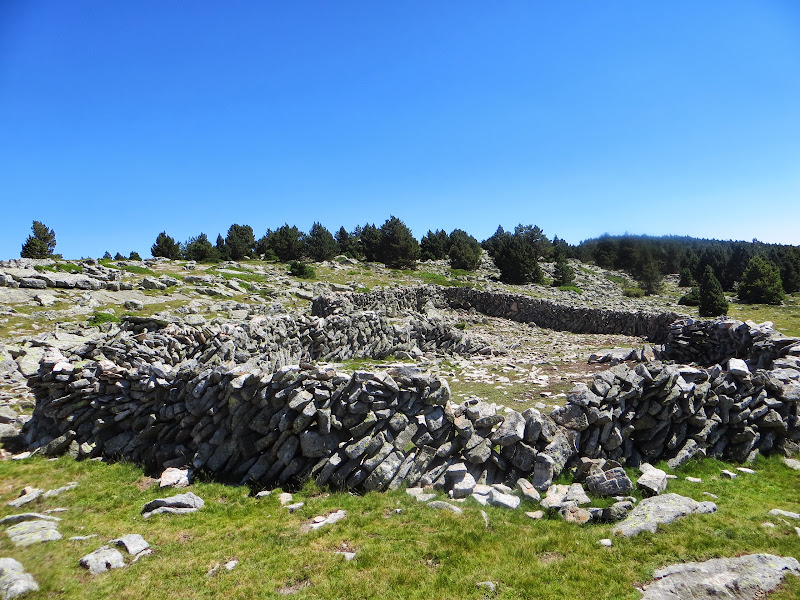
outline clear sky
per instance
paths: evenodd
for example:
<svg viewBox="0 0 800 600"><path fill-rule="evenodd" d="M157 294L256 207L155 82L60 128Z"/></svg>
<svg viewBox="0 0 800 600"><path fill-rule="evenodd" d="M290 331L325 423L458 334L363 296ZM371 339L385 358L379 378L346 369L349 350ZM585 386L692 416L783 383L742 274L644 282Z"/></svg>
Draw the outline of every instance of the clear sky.
<svg viewBox="0 0 800 600"><path fill-rule="evenodd" d="M316 219L332 231L370 222L380 225L392 214L404 220L418 239L428 230L461 228L484 240L501 225L533 224L572 243L607 232L683 235L800 244L800 4L797 0L609 1L275 1L109 2L101 0L0 0L0 258L16 258L35 218L57 231L58 251L71 258L137 250L144 257L162 229L180 241L204 231L213 240L233 223L250 224L258 236L287 222L307 231Z"/></svg>

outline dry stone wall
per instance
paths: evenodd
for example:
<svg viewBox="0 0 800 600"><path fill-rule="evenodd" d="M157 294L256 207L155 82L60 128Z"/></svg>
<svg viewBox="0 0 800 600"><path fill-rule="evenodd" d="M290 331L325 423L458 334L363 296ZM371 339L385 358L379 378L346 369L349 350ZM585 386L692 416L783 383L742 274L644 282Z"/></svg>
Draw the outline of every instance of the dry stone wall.
<svg viewBox="0 0 800 600"><path fill-rule="evenodd" d="M461 495L478 483L515 483L519 477L532 478L534 487L545 491L556 475L572 464L585 465L597 457L628 464L665 459L674 467L695 456L711 455L743 462L767 451L796 452L800 438L800 340L769 334L751 364L736 358L705 368L650 361L632 367L622 364L597 374L589 386L576 386L564 406L546 415L532 408L520 413L475 399L454 405L445 380L406 366L384 372L343 374L309 361L384 354L419 345L466 353L478 349L463 333L434 321L391 324L381 314L366 312L315 317L258 317L245 324L202 329L172 325L148 332L146 320L131 320L129 328L65 352L49 349L30 383L37 393L37 407L25 430L26 442L46 453L125 458L157 468L188 465L226 480L266 487L314 478L320 483L348 489L376 490L429 483ZM758 366L773 355L766 369Z"/></svg>
<svg viewBox="0 0 800 600"><path fill-rule="evenodd" d="M520 322L533 323L544 328L578 333L617 334L643 337L655 343L665 342L670 330L670 325L680 316L672 312L661 313L635 312L571 306L515 294L482 291L465 287L444 287L427 285L425 286L382 289L367 293L338 293L323 295L314 300L312 314L323 316L334 314L345 314L354 310L381 310L393 315L409 311L420 311L428 303L441 308L474 310L485 315L504 318Z"/></svg>

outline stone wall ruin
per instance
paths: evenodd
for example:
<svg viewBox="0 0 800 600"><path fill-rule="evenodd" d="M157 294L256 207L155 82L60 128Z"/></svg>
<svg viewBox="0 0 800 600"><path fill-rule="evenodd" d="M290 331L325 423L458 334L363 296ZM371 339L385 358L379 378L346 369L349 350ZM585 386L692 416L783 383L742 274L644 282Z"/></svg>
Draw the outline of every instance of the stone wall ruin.
<svg viewBox="0 0 800 600"><path fill-rule="evenodd" d="M674 468L694 456L708 455L736 461L750 460L763 451L797 452L800 435L800 339L784 337L771 329L728 320L713 321L681 320L665 328L661 361L619 365L598 373L589 386L575 387L564 406L547 415L533 409L518 412L474 399L455 405L446 381L409 366L345 375L311 361L340 360L357 356L383 356L416 347L463 355L483 350L479 344L442 321L409 320L405 325L391 324L382 313L338 311L345 302L315 301L315 313L328 316L257 317L248 323L200 328L172 324L153 330L145 318L130 319L125 329L68 351L48 350L30 384L37 394L37 407L24 432L26 443L50 455L67 452L77 457L125 458L157 469L187 465L223 480L263 487L298 483L310 477L337 488L372 490L427 484L452 490L452 470L465 468L478 483L513 483L520 477L531 478L537 489L545 490L557 474L586 458L606 458L630 465L666 458ZM418 307L420 301L438 301L419 291L393 290L386 298ZM668 364L668 356L723 357L721 362L707 366ZM632 327L647 329L658 339L662 316ZM448 305L473 294L452 292ZM486 305L509 307L508 297ZM516 314L533 308L517 303ZM615 320L595 321L608 328ZM353 305L365 301L353 294Z"/></svg>

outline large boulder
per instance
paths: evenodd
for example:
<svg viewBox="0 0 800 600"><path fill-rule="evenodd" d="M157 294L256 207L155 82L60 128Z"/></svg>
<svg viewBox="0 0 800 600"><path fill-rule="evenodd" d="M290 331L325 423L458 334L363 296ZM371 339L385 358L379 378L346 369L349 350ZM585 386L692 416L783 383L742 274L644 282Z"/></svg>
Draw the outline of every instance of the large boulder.
<svg viewBox="0 0 800 600"><path fill-rule="evenodd" d="M671 493L644 499L633 509L625 520L612 527L612 534L631 537L645 531L655 533L659 524L668 524L681 517L696 513L710 513L716 511L716 505L711 502L697 502L690 498Z"/></svg>

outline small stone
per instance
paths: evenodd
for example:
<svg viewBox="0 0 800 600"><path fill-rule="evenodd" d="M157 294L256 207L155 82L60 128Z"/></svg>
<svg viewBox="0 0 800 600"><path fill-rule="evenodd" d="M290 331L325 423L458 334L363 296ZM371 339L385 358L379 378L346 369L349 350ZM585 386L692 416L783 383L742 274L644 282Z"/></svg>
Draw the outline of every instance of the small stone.
<svg viewBox="0 0 800 600"><path fill-rule="evenodd" d="M224 568L228 571L232 571L239 563L239 561L234 559L225 563Z"/></svg>
<svg viewBox="0 0 800 600"><path fill-rule="evenodd" d="M598 544L604 547L612 547L613 543L611 539L607 538L602 538L604 539L599 540Z"/></svg>
<svg viewBox="0 0 800 600"><path fill-rule="evenodd" d="M490 527L489 519L487 513L481 509L480 513L484 521L485 525L485 526L488 530Z"/></svg>
<svg viewBox="0 0 800 600"><path fill-rule="evenodd" d="M724 478L731 479L738 477L738 475L728 470L722 470L720 475Z"/></svg>
<svg viewBox="0 0 800 600"><path fill-rule="evenodd" d="M528 480L520 477L517 481L517 488L520 492L524 499L534 502L539 502L541 498L540 494L535 488Z"/></svg>
<svg viewBox="0 0 800 600"><path fill-rule="evenodd" d="M123 548L131 555L137 555L149 549L150 547L149 543L139 534L128 534L109 541L109 543Z"/></svg>
<svg viewBox="0 0 800 600"><path fill-rule="evenodd" d="M16 508L18 508L39 498L44 492L44 490L37 488L29 487L23 489L19 497L8 502L7 505Z"/></svg>
<svg viewBox="0 0 800 600"><path fill-rule="evenodd" d="M262 490L255 495L256 498L261 498L268 497L273 492L270 490Z"/></svg>
<svg viewBox="0 0 800 600"><path fill-rule="evenodd" d="M446 510L454 513L458 515L462 514L463 512L459 507L443 501L432 501L427 504L427 506L437 509Z"/></svg>
<svg viewBox="0 0 800 600"><path fill-rule="evenodd" d="M543 518L545 513L541 510L536 510L538 511L529 511L525 512L525 515L530 518L534 520L539 520Z"/></svg>
<svg viewBox="0 0 800 600"><path fill-rule="evenodd" d="M142 510L142 515L146 519L155 514L184 514L196 511L204 506L204 501L192 492L189 492L166 498L159 498L145 504Z"/></svg>
<svg viewBox="0 0 800 600"><path fill-rule="evenodd" d="M501 492L493 488L489 494L488 501L491 505L503 508L514 509L518 508L520 503L520 497Z"/></svg>
<svg viewBox="0 0 800 600"><path fill-rule="evenodd" d="M85 556L80 559L80 565L88 569L92 575L97 575L111 569L121 568L125 567L123 555L117 550L105 544L93 552Z"/></svg>
<svg viewBox="0 0 800 600"><path fill-rule="evenodd" d="M299 502L291 504L285 506L291 514L292 513L300 509L305 505L304 502Z"/></svg>
<svg viewBox="0 0 800 600"><path fill-rule="evenodd" d="M284 506L291 503L293 500L293 496L291 493L283 492L279 494L278 499L281 505Z"/></svg>
<svg viewBox="0 0 800 600"><path fill-rule="evenodd" d="M688 476L684 478L686 481L694 483L702 483L702 479L700 478Z"/></svg>
<svg viewBox="0 0 800 600"><path fill-rule="evenodd" d="M159 482L159 487L186 487L190 485L190 473L189 469L182 469L171 467L168 468L161 474Z"/></svg>
<svg viewBox="0 0 800 600"><path fill-rule="evenodd" d="M738 471L745 474L755 474L755 471L752 469L744 467L737 467L737 471Z"/></svg>
<svg viewBox="0 0 800 600"><path fill-rule="evenodd" d="M708 496L714 499L718 499L718 496L710 492L702 492L704 496L705 495Z"/></svg>
<svg viewBox="0 0 800 600"><path fill-rule="evenodd" d="M326 516L320 516L314 517L313 522L309 527L313 530L318 529L326 525L333 524L347 517L346 511L340 509Z"/></svg>
<svg viewBox="0 0 800 600"><path fill-rule="evenodd" d="M496 589L496 584L490 581L482 581L484 582L479 582L476 584L478 588L479 587L484 588L490 591L490 592L494 592Z"/></svg>
<svg viewBox="0 0 800 600"><path fill-rule="evenodd" d="M762 522L761 525L762 527L767 528L775 528L776 526L774 523L770 522Z"/></svg>
<svg viewBox="0 0 800 600"><path fill-rule="evenodd" d="M800 514L779 509L773 509L769 511L769 515L795 519L800 519Z"/></svg>
<svg viewBox="0 0 800 600"><path fill-rule="evenodd" d="M335 554L339 555L344 557L347 562L351 561L356 557L356 553L354 552L342 551L336 551Z"/></svg>
<svg viewBox="0 0 800 600"><path fill-rule="evenodd" d="M800 471L800 460L795 459L791 458L784 458L783 461L789 468Z"/></svg>
<svg viewBox="0 0 800 600"><path fill-rule="evenodd" d="M647 470L637 479L636 486L642 491L645 496L651 496L660 494L666 490L667 486L667 474L662 470L651 467Z"/></svg>

